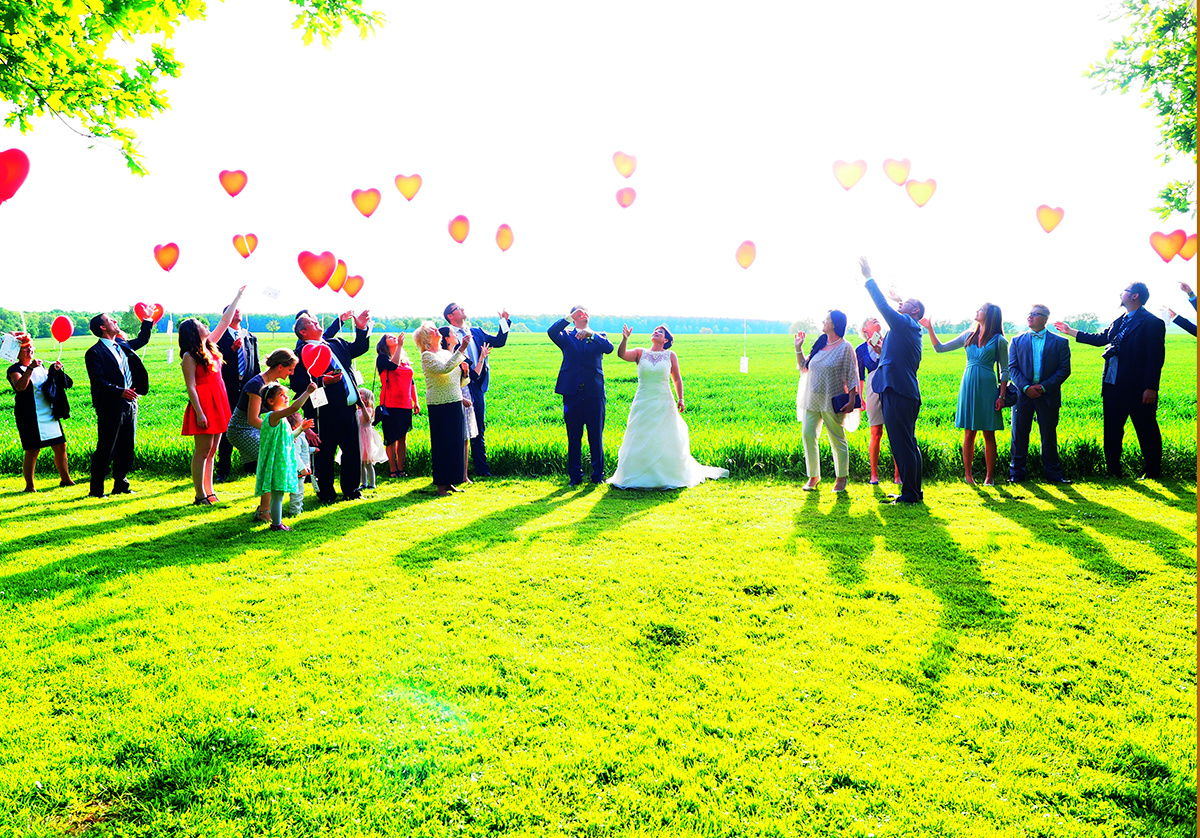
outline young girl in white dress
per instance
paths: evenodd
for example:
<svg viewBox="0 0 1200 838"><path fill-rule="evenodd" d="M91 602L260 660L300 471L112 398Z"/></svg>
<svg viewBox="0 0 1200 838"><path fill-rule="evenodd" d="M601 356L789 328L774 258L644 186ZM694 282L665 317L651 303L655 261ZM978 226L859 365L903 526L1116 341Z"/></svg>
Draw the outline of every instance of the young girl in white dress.
<svg viewBox="0 0 1200 838"><path fill-rule="evenodd" d="M626 324L617 353L619 358L637 364L638 385L630 411L625 434L619 451L617 470L607 482L619 488L669 489L695 486L707 479L729 477L728 469L701 465L691 456L688 426L680 415L684 411L683 385L676 353L670 349L674 338L665 325L657 327L651 336L651 349L626 349L631 330ZM672 382L676 398L672 398Z"/></svg>
<svg viewBox="0 0 1200 838"><path fill-rule="evenodd" d="M381 436L374 426L374 398L372 392L365 388L359 388L358 418L361 461L360 487L367 489L376 489L375 464L388 462L388 455Z"/></svg>

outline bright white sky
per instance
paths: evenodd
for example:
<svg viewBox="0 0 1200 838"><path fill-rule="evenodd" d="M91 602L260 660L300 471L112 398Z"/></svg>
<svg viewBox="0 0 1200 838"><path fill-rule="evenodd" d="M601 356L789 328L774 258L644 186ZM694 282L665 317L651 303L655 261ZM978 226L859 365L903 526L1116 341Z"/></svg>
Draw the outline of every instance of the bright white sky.
<svg viewBox="0 0 1200 838"><path fill-rule="evenodd" d="M136 126L150 176L131 176L120 157L46 118L28 135L0 128L0 149L20 147L32 158L31 174L19 194L0 207L5 308L121 309L137 300L163 303L170 311L217 310L246 282L246 312L370 307L378 315L432 314L453 298L480 318L503 306L516 313L560 312L579 301L596 313L740 316L793 320L839 307L857 319L869 310L855 258L866 253L882 283L924 300L933 318L966 319L986 299L1019 323L1033 300L1046 302L1056 317L1084 311L1116 316L1118 291L1134 278L1150 284L1152 310L1187 307L1177 281L1194 282L1196 261L1163 263L1147 244L1150 232L1196 228L1190 216L1161 223L1148 210L1168 177L1195 171L1190 160L1159 166L1156 120L1133 95L1099 94L1082 73L1126 27L1100 20L1109 8L1103 0L818 4L783 2L600 3L375 2L390 18L381 35L364 42L347 33L330 50L302 46L284 0L231 0L210 5L209 20L184 25L173 42L185 76L169 85L171 112ZM311 288L295 263L300 250L333 251L366 281L356 300ZM881 171L886 157L912 159L912 178L938 180L937 194L920 210ZM835 159L868 161L868 174L848 193L833 179ZM378 187L384 201L370 220L353 209L350 191ZM228 198L216 179L221 169L244 169L250 182L239 198ZM153 245L178 242L183 256L169 275L152 260ZM1065 221L1048 236L1034 220L1041 203L1066 209ZM395 174L422 174L425 186L410 204L395 190ZM470 217L471 234L462 246L450 240L446 224L459 212ZM231 247L234 233L258 234L259 249L245 261ZM638 157L638 170L627 182L612 165L617 149ZM758 260L744 272L733 253L744 238L756 241ZM516 244L503 254L493 240L501 222L513 227ZM637 190L634 206L621 210L613 196L624 185Z"/></svg>

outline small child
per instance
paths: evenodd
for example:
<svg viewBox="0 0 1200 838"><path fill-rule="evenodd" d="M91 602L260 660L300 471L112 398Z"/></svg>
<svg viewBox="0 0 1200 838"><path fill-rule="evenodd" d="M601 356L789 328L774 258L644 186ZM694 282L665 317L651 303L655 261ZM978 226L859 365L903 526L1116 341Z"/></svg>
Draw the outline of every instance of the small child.
<svg viewBox="0 0 1200 838"><path fill-rule="evenodd" d="M305 419L295 431L284 419L298 412L304 403L317 388L316 382L310 383L306 391L289 405L288 390L276 381L263 387L259 394L266 414L261 428L255 492L266 502L268 494L272 531L290 531L290 527L282 524L283 494L296 492L301 488L297 477L300 467L294 439L315 424L312 419Z"/></svg>
<svg viewBox="0 0 1200 838"><path fill-rule="evenodd" d="M361 461L361 488L376 489L375 463L388 462L388 455L381 436L373 426L374 418L373 393L365 388L359 388L358 418Z"/></svg>
<svg viewBox="0 0 1200 838"><path fill-rule="evenodd" d="M302 421L300 414L295 413L287 417L288 423L294 431L300 428L301 432L295 436L295 447L300 466L298 473L298 491L289 494L288 505L284 514L289 517L297 517L303 512L304 486L304 478L312 475L311 464L313 450L301 428Z"/></svg>

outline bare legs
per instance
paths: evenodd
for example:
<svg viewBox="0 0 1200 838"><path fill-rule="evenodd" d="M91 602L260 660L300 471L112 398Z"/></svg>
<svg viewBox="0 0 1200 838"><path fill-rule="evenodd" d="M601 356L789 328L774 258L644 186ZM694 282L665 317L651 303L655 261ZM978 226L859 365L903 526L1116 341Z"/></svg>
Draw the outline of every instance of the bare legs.
<svg viewBox="0 0 1200 838"><path fill-rule="evenodd" d="M984 437L986 472L984 485L990 486L994 485L994 470L997 453L996 439L994 431L985 430L981 432ZM967 484L975 485L972 471L975 448L976 430L965 430L962 451L964 466L964 479Z"/></svg>
<svg viewBox="0 0 1200 838"><path fill-rule="evenodd" d="M68 461L65 442L50 446L53 454L54 462L60 478L60 486L70 486L75 485L69 474ZM36 492L33 480L36 463L40 450L24 451L22 472L25 482L24 492Z"/></svg>
<svg viewBox="0 0 1200 838"><path fill-rule="evenodd" d="M195 448L191 465L192 478L197 502L202 502L209 498L216 498L213 489L213 477L214 463L221 434L198 434L194 436Z"/></svg>
<svg viewBox="0 0 1200 838"><path fill-rule="evenodd" d="M389 460L389 470L392 475L403 475L406 463L407 443L406 436L402 436L386 447Z"/></svg>

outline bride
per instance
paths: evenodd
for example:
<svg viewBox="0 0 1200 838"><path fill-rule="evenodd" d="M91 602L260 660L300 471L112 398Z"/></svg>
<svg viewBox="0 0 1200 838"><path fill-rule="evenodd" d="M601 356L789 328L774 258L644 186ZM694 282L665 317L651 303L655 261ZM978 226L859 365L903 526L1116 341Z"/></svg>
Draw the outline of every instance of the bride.
<svg viewBox="0 0 1200 838"><path fill-rule="evenodd" d="M617 354L621 359L637 364L638 386L630 410L625 435L619 451L617 470L608 482L619 488L669 489L695 486L707 479L729 477L728 469L703 466L691 457L688 427L680 415L684 409L683 389L677 355L670 348L674 339L665 325L657 327L652 334L650 349L626 349L632 330L625 324ZM672 399L672 381L678 398Z"/></svg>

